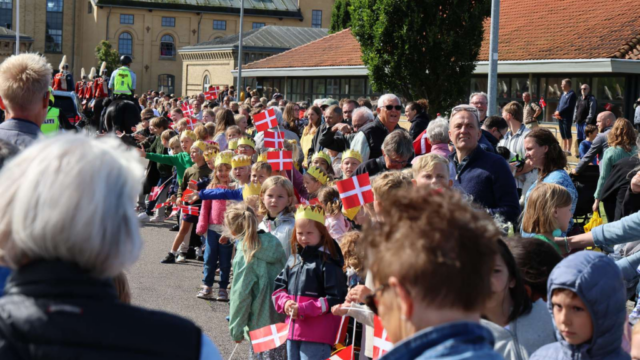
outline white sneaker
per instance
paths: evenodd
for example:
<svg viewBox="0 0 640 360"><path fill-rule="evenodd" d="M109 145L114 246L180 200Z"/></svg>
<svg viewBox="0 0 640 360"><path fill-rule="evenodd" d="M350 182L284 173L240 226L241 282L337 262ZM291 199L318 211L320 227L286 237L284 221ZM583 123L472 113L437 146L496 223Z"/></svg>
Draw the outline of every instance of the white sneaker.
<svg viewBox="0 0 640 360"><path fill-rule="evenodd" d="M142 222L148 222L150 219L149 215L145 212L141 212L143 213L138 214L138 220Z"/></svg>
<svg viewBox="0 0 640 360"><path fill-rule="evenodd" d="M186 256L184 254L180 253L176 258L176 263L185 263L186 261Z"/></svg>
<svg viewBox="0 0 640 360"><path fill-rule="evenodd" d="M159 214L154 216L155 217L150 218L149 222L156 223L164 222L165 218L164 216Z"/></svg>

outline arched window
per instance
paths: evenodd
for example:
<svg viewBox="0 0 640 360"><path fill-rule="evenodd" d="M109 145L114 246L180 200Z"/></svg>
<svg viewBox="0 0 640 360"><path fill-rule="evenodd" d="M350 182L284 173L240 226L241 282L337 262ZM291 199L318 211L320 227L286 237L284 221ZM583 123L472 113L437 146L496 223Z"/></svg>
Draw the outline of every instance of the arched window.
<svg viewBox="0 0 640 360"><path fill-rule="evenodd" d="M164 35L161 39L161 45L160 49L161 53L160 56L162 57L166 57L171 58L175 57L175 50L174 39L172 36L168 35Z"/></svg>
<svg viewBox="0 0 640 360"><path fill-rule="evenodd" d="M122 33L121 33L119 37L118 48L120 55L132 55L132 37L130 33L124 32Z"/></svg>
<svg viewBox="0 0 640 360"><path fill-rule="evenodd" d="M208 75L205 75L204 79L203 80L203 91L201 92L205 92L209 91L210 81L210 79Z"/></svg>

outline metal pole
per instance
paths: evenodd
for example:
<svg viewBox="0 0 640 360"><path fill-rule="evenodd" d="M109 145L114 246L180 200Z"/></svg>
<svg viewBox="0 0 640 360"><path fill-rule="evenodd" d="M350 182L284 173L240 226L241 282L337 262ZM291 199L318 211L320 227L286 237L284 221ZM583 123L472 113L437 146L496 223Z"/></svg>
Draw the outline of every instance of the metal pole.
<svg viewBox="0 0 640 360"><path fill-rule="evenodd" d="M240 7L240 21L239 32L238 63L238 67L237 90L237 101L240 101L240 96L242 89L241 85L242 75L242 66L243 34L243 28L244 6L244 0L241 0ZM245 100L247 95L249 94L245 94Z"/></svg>
<svg viewBox="0 0 640 360"><path fill-rule="evenodd" d="M491 27L489 60L490 66L488 78L488 116L500 115L497 112L497 82L498 50L499 22L500 4L500 0L492 0L491 17Z"/></svg>
<svg viewBox="0 0 640 360"><path fill-rule="evenodd" d="M19 36L20 28L20 0L17 0L16 3L16 44L15 55L19 55L20 48L19 50L20 45L20 34Z"/></svg>

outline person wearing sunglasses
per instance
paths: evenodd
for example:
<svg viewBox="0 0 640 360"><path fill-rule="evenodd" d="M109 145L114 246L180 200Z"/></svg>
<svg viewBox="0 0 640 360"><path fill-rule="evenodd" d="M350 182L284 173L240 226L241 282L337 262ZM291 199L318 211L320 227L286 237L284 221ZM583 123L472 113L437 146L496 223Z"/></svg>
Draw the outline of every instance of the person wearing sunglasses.
<svg viewBox="0 0 640 360"><path fill-rule="evenodd" d="M597 114L596 110L597 106L597 100L590 92L590 86L587 84L581 84L581 96L578 96L575 107L573 121L576 125L577 135L577 145L579 146L581 142L585 140L585 129L586 125L596 125L596 118Z"/></svg>
<svg viewBox="0 0 640 360"><path fill-rule="evenodd" d="M493 337L488 329L479 324L481 312L491 295L491 279L495 258L498 253L496 241L500 233L491 217L485 212L474 210L458 192L447 190L436 192L426 187L414 187L386 195L380 200L385 204L381 211L384 222L366 228L364 232L367 267L371 272L375 288L365 299L365 303L370 310L379 317L394 347L384 356L384 360L425 359L474 359L478 360L503 359L493 349Z"/></svg>
<svg viewBox="0 0 640 360"><path fill-rule="evenodd" d="M402 128L398 125L403 108L399 98L393 94L385 94L379 98L377 110L378 118L372 122L362 127L360 131L363 133L369 145L370 151L370 158L375 159L382 156L382 144L386 136L393 131Z"/></svg>
<svg viewBox="0 0 640 360"><path fill-rule="evenodd" d="M474 106L468 105L459 105L452 109L449 126L449 136L454 145L456 151L450 157L450 170L455 187L472 196L475 203L483 207L492 215L498 215L506 221L516 225L520 211L519 199L516 187L516 182L506 161L498 155L484 151L479 145L479 141L482 135L479 125L478 112Z"/></svg>

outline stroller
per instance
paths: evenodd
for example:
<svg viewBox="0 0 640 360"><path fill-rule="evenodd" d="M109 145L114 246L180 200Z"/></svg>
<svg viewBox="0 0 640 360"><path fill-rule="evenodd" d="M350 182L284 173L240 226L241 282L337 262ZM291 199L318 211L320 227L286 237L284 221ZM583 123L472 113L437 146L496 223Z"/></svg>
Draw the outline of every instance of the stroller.
<svg viewBox="0 0 640 360"><path fill-rule="evenodd" d="M573 183L578 193L578 199L573 218L574 220L574 228L577 224L581 228L589 221L592 208L594 201L594 196L597 186L599 175L599 166L588 166L578 175L571 175Z"/></svg>

